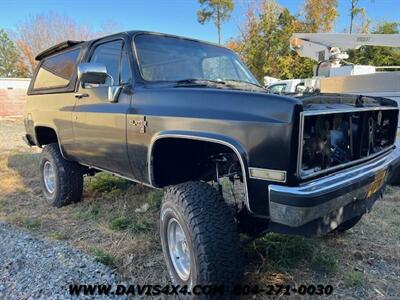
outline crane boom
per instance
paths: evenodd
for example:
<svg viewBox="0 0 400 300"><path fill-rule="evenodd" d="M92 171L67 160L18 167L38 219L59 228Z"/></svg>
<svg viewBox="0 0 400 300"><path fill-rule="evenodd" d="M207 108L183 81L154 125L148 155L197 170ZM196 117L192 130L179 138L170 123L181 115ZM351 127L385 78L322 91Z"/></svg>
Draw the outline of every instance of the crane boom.
<svg viewBox="0 0 400 300"><path fill-rule="evenodd" d="M332 60L338 60L345 59L348 57L346 53L341 51L341 49L357 49L363 46L377 46L400 47L400 34L357 34L335 33L294 33L290 40L290 47L297 52L299 56L310 58L318 62Z"/></svg>

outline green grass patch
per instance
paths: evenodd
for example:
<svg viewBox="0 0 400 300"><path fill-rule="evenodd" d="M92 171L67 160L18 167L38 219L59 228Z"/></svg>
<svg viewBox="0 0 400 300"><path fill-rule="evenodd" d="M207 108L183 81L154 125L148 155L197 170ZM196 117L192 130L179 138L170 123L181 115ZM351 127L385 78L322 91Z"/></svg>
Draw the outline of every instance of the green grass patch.
<svg viewBox="0 0 400 300"><path fill-rule="evenodd" d="M95 256L96 260L99 262L111 267L115 267L117 263L117 258L111 254L103 250L99 249L93 249L92 251L92 255Z"/></svg>
<svg viewBox="0 0 400 300"><path fill-rule="evenodd" d="M75 210L74 216L78 219L82 219L88 221L97 219L100 213L101 209L100 205L97 203L93 203L88 206L86 205L79 205Z"/></svg>
<svg viewBox="0 0 400 300"><path fill-rule="evenodd" d="M395 191L395 189L391 186L387 185L384 190L384 193L389 195L394 193Z"/></svg>
<svg viewBox="0 0 400 300"><path fill-rule="evenodd" d="M20 194L27 194L28 192L28 190L24 187L17 187L16 192Z"/></svg>
<svg viewBox="0 0 400 300"><path fill-rule="evenodd" d="M131 223L129 227L129 230L133 233L137 234L141 233L145 233L150 232L153 228L153 226L151 222L145 218L141 218L143 219L138 219Z"/></svg>
<svg viewBox="0 0 400 300"><path fill-rule="evenodd" d="M160 209L163 193L163 191L161 190L153 190L149 192L147 196L146 201L150 206L151 209L154 210L158 210Z"/></svg>
<svg viewBox="0 0 400 300"><path fill-rule="evenodd" d="M141 216L135 219L130 218L122 216L121 216L114 219L110 222L110 229L117 231L129 230L130 232L134 234L147 233L153 230L154 225L148 220L146 216Z"/></svg>
<svg viewBox="0 0 400 300"><path fill-rule="evenodd" d="M250 254L257 252L265 256L269 264L273 269L280 270L289 270L300 266L301 265L307 265L316 270L326 272L336 272L338 269L338 262L335 251L331 248L323 244L321 240L312 238L308 238L296 236L292 236L281 234L269 233L255 241L247 247L246 252Z"/></svg>
<svg viewBox="0 0 400 300"><path fill-rule="evenodd" d="M114 219L110 222L110 229L115 230L119 230L119 231L128 229L128 228L132 223L132 221L126 217L118 217Z"/></svg>
<svg viewBox="0 0 400 300"><path fill-rule="evenodd" d="M102 193L108 193L115 190L123 190L128 188L131 184L131 182L127 180L121 178L108 173L104 173L102 172L97 174L91 178L87 181L85 183L86 188L90 191L94 191Z"/></svg>
<svg viewBox="0 0 400 300"><path fill-rule="evenodd" d="M107 197L110 198L114 198L114 199L119 197L124 194L125 190L118 189L114 189L108 192L106 192Z"/></svg>
<svg viewBox="0 0 400 300"><path fill-rule="evenodd" d="M353 270L348 270L346 271L345 272L343 278L344 285L347 287L351 287L362 286L366 283L366 279L363 273Z"/></svg>
<svg viewBox="0 0 400 300"><path fill-rule="evenodd" d="M329 273L334 273L338 271L339 270L339 266L337 257L335 252L333 249L326 246L320 246L318 251L314 251L313 264L313 268L319 270Z"/></svg>
<svg viewBox="0 0 400 300"><path fill-rule="evenodd" d="M23 221L23 226L28 229L33 230L37 229L42 226L40 225L42 224L40 219L36 218L28 218Z"/></svg>

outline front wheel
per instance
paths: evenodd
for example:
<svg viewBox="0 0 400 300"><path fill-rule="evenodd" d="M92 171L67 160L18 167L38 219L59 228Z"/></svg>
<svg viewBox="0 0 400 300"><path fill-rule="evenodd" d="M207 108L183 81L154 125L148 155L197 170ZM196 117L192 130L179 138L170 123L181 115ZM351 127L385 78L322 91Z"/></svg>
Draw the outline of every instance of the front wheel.
<svg viewBox="0 0 400 300"><path fill-rule="evenodd" d="M39 165L41 174L41 185L44 196L49 204L56 207L61 207L81 200L83 188L83 176L82 167L77 163L65 160L61 154L57 143L45 145Z"/></svg>
<svg viewBox="0 0 400 300"><path fill-rule="evenodd" d="M190 289L197 285L210 285L223 288L224 297L229 298L234 284L238 283L242 275L239 237L234 219L233 213L216 190L206 183L202 182L188 182L167 188L163 198L161 210L160 230L163 252L171 279L174 284L182 286L187 285Z"/></svg>

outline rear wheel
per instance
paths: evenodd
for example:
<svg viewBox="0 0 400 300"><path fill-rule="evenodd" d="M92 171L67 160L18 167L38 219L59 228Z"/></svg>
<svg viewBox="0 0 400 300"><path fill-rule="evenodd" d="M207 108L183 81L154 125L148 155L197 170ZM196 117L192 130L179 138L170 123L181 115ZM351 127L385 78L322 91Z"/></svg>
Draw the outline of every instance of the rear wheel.
<svg viewBox="0 0 400 300"><path fill-rule="evenodd" d="M197 285L210 285L223 286L225 298L229 298L233 285L238 283L242 275L239 237L234 219L233 213L216 190L206 183L202 182L188 182L167 188L164 195L161 210L160 231L163 251L172 283L179 285L188 285L190 289Z"/></svg>
<svg viewBox="0 0 400 300"><path fill-rule="evenodd" d="M83 168L78 164L64 159L61 154L57 143L53 143L45 146L43 152L40 162L41 183L43 194L49 204L56 207L61 207L81 200L83 188Z"/></svg>

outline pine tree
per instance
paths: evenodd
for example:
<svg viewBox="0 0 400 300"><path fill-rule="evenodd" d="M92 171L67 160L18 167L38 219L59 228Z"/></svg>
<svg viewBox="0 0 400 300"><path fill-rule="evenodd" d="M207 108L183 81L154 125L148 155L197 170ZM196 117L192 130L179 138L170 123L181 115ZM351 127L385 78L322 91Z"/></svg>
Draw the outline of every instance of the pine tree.
<svg viewBox="0 0 400 300"><path fill-rule="evenodd" d="M216 27L218 31L218 43L221 44L221 29L222 23L229 19L234 8L233 0L198 0L202 7L203 8L197 11L198 22L202 24L213 20Z"/></svg>
<svg viewBox="0 0 400 300"><path fill-rule="evenodd" d="M6 31L0 28L0 77L26 77L28 74L27 68L22 64L20 60L19 53L15 44L9 37Z"/></svg>

